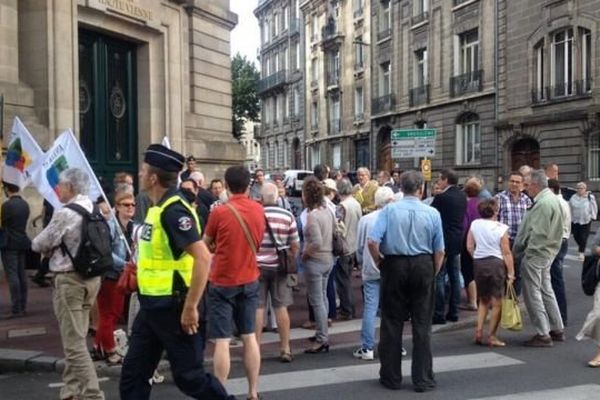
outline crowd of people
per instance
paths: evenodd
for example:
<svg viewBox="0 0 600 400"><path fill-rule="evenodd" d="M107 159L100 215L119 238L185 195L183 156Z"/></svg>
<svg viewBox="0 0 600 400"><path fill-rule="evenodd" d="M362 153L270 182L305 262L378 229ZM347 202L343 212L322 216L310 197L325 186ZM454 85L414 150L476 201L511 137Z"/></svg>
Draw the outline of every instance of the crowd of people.
<svg viewBox="0 0 600 400"><path fill-rule="evenodd" d="M566 339L567 305L562 268L571 233L583 258L592 222L597 216L597 202L583 182L577 183L577 192L567 201L562 198L556 164L537 171L526 166L506 176L506 189L492 196L480 176L468 176L461 184L456 170L442 169L427 198L423 176L418 171L379 171L376 181L366 167L357 169L355 185L344 173L333 172L325 165L316 165L313 176L303 179L301 210L289 200L282 178L266 179L264 170L255 170L254 179L245 167L235 166L208 183L193 159L160 145L149 145L138 176L139 192L134 189L134 175L117 172L106 198L89 199L90 177L77 168L60 172L59 189L61 203L82 206L89 214L99 210L106 218L112 246L112 268L101 277L85 278L75 271L71 254L79 252L84 218L70 207L49 211L42 232L30 241L25 231L30 208L14 185L3 183L7 201L2 205L0 246L12 303L11 318L26 314L27 296L25 257L30 247L44 258L34 282L46 287L46 271L53 274L53 304L66 357L61 398L104 399L92 360L104 360L110 365L123 364L120 386L122 399L149 398L159 359L166 353L177 388L192 398L231 399L225 388L231 368L230 341L241 339L249 399L259 399L260 341L264 326L272 315L279 336L280 362L293 363L288 307L292 306L299 279L306 285L307 321L301 326L315 331L303 353L314 355L330 351L329 328L333 322L362 317L360 344L352 353L359 360L373 360L377 352L381 366L379 380L384 387L397 390L402 385L403 325L409 320L412 327L412 382L415 392L430 391L436 386L432 363L431 325L458 321L459 309L477 312L474 344L505 347L498 334L503 298L509 284L523 298L536 334L523 344L535 347L550 347ZM594 305L577 339L590 338L600 344L600 292L596 291ZM118 282L129 265L137 265L137 293L129 294L120 290ZM127 319L129 344L126 355L119 351L113 332ZM203 358L207 339L214 341L213 372L204 371ZM354 299L352 287L359 270L363 299ZM593 239L590 252L600 256L600 232ZM377 341L375 324L378 311L381 316L380 337ZM588 366L600 367L600 348ZM94 333L92 350L87 348L88 333ZM484 334L485 322L491 312L488 331ZM362 316L356 312L362 300Z"/></svg>

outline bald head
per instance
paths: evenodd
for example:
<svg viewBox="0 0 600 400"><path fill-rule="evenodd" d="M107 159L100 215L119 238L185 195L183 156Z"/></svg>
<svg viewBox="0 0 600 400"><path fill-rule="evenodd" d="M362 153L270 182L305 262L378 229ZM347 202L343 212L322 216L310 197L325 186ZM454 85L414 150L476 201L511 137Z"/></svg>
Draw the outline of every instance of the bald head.
<svg viewBox="0 0 600 400"><path fill-rule="evenodd" d="M261 188L261 194L263 205L277 205L277 200L279 196L278 187L274 184L270 182L264 182Z"/></svg>

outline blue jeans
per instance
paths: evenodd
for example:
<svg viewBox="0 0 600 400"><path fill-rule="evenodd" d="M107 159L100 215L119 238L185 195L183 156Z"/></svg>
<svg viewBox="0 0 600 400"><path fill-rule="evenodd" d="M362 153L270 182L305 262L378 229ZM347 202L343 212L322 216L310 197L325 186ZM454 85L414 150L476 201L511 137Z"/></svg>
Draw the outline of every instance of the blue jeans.
<svg viewBox="0 0 600 400"><path fill-rule="evenodd" d="M381 282L379 278L375 280L369 280L363 281L363 286L364 306L362 324L361 333L362 349L373 350L375 342L375 323L377 311L379 307L380 293L380 288Z"/></svg>
<svg viewBox="0 0 600 400"><path fill-rule="evenodd" d="M567 304L565 287L563 275L563 262L568 249L568 239L562 239L562 243L558 253L551 265L550 271L551 277L551 283L559 308L562 320L564 325L567 326Z"/></svg>
<svg viewBox="0 0 600 400"><path fill-rule="evenodd" d="M436 278L435 299L435 310L433 319L437 322L442 322L448 319L454 321L458 320L458 307L460 300L460 292L461 288L460 281L460 269L459 254L447 256L443 266ZM449 303L447 315L445 312L446 296L446 289L445 280L447 274L449 285Z"/></svg>

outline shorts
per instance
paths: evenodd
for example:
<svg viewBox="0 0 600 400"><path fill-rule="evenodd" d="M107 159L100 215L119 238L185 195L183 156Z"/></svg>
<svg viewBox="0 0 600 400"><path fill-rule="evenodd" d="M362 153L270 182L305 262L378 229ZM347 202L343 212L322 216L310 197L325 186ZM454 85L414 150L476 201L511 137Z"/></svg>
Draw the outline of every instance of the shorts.
<svg viewBox="0 0 600 400"><path fill-rule="evenodd" d="M273 308L287 307L293 304L293 299L292 288L288 284L287 274L267 269L260 269L261 273L259 279L259 293L258 308L264 308L266 304L268 294L270 294Z"/></svg>
<svg viewBox="0 0 600 400"><path fill-rule="evenodd" d="M233 324L235 323L237 327L237 332L242 335L254 333L255 329L255 321L258 302L258 295L259 283L258 280L247 284L230 287L226 287L209 284L208 291L208 336L212 339L232 338L233 334Z"/></svg>

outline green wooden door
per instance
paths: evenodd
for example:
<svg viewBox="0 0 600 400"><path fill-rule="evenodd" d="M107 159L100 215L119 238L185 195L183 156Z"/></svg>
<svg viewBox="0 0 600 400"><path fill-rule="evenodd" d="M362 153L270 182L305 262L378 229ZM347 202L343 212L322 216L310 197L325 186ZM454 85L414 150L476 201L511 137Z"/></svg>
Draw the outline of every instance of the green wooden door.
<svg viewBox="0 0 600 400"><path fill-rule="evenodd" d="M79 30L79 75L80 139L81 145L92 167L99 178L110 183L114 174L120 171L125 171L137 176L137 121L136 106L135 58L136 50L135 45L90 31Z"/></svg>

